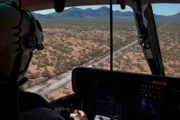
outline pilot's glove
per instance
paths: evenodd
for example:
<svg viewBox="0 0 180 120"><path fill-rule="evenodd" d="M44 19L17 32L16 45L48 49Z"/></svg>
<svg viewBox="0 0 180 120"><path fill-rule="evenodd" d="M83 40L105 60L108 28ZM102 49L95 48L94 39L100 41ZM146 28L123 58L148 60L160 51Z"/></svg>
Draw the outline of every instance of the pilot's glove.
<svg viewBox="0 0 180 120"><path fill-rule="evenodd" d="M75 120L88 120L88 119L84 112L80 110L75 110L74 113L72 113L70 114L70 118L73 118Z"/></svg>

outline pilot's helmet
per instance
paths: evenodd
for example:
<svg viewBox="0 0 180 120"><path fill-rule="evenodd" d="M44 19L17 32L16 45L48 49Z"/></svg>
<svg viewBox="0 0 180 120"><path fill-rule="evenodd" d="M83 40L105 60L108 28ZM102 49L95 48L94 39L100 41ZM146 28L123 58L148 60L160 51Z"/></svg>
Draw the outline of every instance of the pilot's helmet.
<svg viewBox="0 0 180 120"><path fill-rule="evenodd" d="M20 70L19 79L20 79L25 76L24 75L29 65L30 61L32 57L32 53L34 49L42 50L43 48L43 43L42 45L43 39L43 32L40 23L34 17L30 12L28 12L17 5L13 3L0 3L0 17L1 15L0 24L0 76L3 76L3 78L10 78L14 64L15 59L16 55L20 52L23 52L22 57L21 67Z"/></svg>

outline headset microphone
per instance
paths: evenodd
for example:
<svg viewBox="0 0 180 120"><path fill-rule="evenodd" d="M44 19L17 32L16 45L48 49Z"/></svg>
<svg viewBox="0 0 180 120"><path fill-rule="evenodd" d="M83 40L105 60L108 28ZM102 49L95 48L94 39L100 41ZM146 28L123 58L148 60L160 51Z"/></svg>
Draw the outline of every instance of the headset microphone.
<svg viewBox="0 0 180 120"><path fill-rule="evenodd" d="M56 12L62 12L64 10L65 4L65 0L53 0L53 2L54 8Z"/></svg>

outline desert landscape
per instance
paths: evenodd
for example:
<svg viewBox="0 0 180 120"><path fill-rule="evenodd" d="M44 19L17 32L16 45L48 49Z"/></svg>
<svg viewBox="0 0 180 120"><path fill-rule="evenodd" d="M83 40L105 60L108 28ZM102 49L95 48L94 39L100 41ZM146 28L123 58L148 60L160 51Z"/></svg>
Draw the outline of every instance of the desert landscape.
<svg viewBox="0 0 180 120"><path fill-rule="evenodd" d="M109 28L109 19L105 18L82 18L74 17L76 18L50 19L40 19L43 28L44 34L44 43L45 49L42 51L34 51L34 56L30 64L30 66L26 74L29 79L27 83L23 85L23 88L26 89L38 84L46 84L49 79L53 79L60 80L65 76L64 74L76 66L86 66L104 55L109 54ZM168 76L180 77L180 40L180 33L179 35L180 28L177 24L173 20L165 25L163 24L167 22L158 21L157 23L158 33L161 49L164 67L165 67L165 71ZM118 70L132 72L151 74L150 70L146 62L142 51L140 45L137 43L123 50L119 53L114 56L113 70ZM113 35L114 39L114 52L129 44L137 40L137 36L136 29L133 17L124 16L123 19L117 18L114 19L114 31ZM64 86L53 92L43 96L49 101L54 100L66 95L73 93L71 86L71 81L64 85ZM102 63L96 65L96 67L106 69L110 68L108 60Z"/></svg>

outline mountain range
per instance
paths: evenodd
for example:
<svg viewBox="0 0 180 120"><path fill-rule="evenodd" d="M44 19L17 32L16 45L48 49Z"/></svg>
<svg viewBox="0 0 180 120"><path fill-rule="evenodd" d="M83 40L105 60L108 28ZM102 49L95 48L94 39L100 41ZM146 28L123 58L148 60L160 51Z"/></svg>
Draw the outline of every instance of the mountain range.
<svg viewBox="0 0 180 120"><path fill-rule="evenodd" d="M68 18L91 18L89 17L96 18L104 18L102 17L107 18L109 15L109 8L107 7L101 7L97 9L94 10L90 8L85 9L81 9L76 7L72 7L68 9L67 9L60 13L58 13L56 12L44 15L35 13L31 13L38 19L51 19ZM129 18L134 17L134 16L133 12L129 11L123 12L116 10L117 11L113 11L113 14L114 18ZM158 19L169 19L170 17L175 18L177 19L175 20L180 20L180 12L174 15L169 16L157 15L154 14L155 18Z"/></svg>

